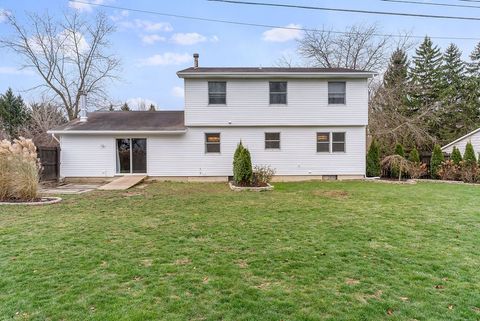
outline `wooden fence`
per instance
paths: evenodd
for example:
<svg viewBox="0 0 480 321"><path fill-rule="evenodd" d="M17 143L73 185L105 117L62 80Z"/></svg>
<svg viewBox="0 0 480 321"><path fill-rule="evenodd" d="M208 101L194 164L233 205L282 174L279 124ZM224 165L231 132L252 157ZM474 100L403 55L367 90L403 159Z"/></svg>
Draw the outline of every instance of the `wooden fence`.
<svg viewBox="0 0 480 321"><path fill-rule="evenodd" d="M60 170L60 147L38 147L37 150L40 161L43 168L40 179L43 181L56 180L59 178Z"/></svg>

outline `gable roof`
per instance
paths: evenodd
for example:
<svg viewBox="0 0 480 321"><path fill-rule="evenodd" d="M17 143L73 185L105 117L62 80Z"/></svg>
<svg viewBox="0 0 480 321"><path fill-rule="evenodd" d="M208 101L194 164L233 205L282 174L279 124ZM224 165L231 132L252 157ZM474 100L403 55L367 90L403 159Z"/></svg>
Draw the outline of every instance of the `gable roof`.
<svg viewBox="0 0 480 321"><path fill-rule="evenodd" d="M97 111L89 113L87 121L81 122L79 119L71 121L63 125L49 131L49 133L55 134L82 133L88 134L103 133L123 133L130 132L134 133L139 132L150 133L185 132L186 128L184 124L184 111L115 111L103 112Z"/></svg>
<svg viewBox="0 0 480 321"><path fill-rule="evenodd" d="M369 71L344 68L327 68L305 67L196 67L191 67L177 72L177 75L181 78L220 77L236 77L240 76L245 77L265 77L278 76L302 78L308 77L311 78L344 77L353 78L372 78L376 73Z"/></svg>
<svg viewBox="0 0 480 321"><path fill-rule="evenodd" d="M480 132L480 128L477 128L477 129L461 137L446 145L440 148L443 150L450 147L455 144L463 140L464 139L469 137L477 133L478 132Z"/></svg>

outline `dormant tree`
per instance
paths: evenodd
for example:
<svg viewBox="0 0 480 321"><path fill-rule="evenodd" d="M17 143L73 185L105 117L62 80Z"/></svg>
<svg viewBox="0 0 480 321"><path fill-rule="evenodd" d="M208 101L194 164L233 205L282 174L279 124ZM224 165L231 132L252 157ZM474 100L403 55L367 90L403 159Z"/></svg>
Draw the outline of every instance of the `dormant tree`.
<svg viewBox="0 0 480 321"><path fill-rule="evenodd" d="M107 16L101 13L97 14L92 21L83 20L77 12L70 12L63 15L61 21L57 21L48 14L42 15L28 14L28 24L21 24L12 13L5 14L7 22L13 31L13 35L9 38L0 39L0 45L11 49L22 58L24 63L22 67L33 70L43 79L42 84L34 88L42 88L51 93L59 100L70 121L78 116L79 110L80 92L86 92L89 98L89 102L94 105L106 98L105 85L108 81L116 80L119 67L119 60L113 55L108 53L109 44L109 36L114 32L114 28L109 22Z"/></svg>
<svg viewBox="0 0 480 321"><path fill-rule="evenodd" d="M341 67L362 70L382 71L385 67L388 61L388 52L392 44L392 38L380 35L379 28L375 25L366 26L362 25L354 25L346 29L345 32L340 33L329 30L322 30L306 31L303 38L298 42L298 51L301 57L305 59L309 65L320 67L329 68Z"/></svg>

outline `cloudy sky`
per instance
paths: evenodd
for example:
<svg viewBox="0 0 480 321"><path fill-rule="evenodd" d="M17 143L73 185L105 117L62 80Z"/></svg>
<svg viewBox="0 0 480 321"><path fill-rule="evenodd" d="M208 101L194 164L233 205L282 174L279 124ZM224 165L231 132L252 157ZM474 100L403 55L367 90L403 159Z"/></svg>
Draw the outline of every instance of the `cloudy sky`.
<svg viewBox="0 0 480 321"><path fill-rule="evenodd" d="M122 61L121 81L110 85L108 89L112 100L116 102L145 100L153 103L163 109L183 109L183 92L182 81L176 77L176 71L192 65L192 53L199 52L201 66L270 66L275 64L282 55L295 55L296 40L302 37L302 32L298 30L243 26L223 23L184 19L70 2L63 0L0 0L0 11L6 10L15 14L19 20L26 23L25 12L43 13L47 10L54 15L60 15L66 10L77 10L89 20L99 9L105 12L117 29L111 40L113 45L111 49ZM479 21L443 20L333 12L287 8L277 8L239 5L197 0L158 1L136 0L89 0L93 3L179 15L280 26L308 28L329 28L342 31L349 25L377 23L385 33L397 33L405 31L421 36L425 35L449 37L477 37L480 41ZM343 0L265 1L260 2L269 2L340 8L352 8L366 10L410 12L430 14L480 17L480 4L469 3L479 8L454 8L387 2L379 0ZM31 101L37 93L24 91L39 83L39 79L30 70L19 70L21 60L8 50L0 48L0 93L11 87ZM477 40L435 40L443 49L451 41L455 42L467 55L476 44ZM0 16L0 37L8 36L11 32ZM427 2L465 4L470 2L456 0L432 0Z"/></svg>

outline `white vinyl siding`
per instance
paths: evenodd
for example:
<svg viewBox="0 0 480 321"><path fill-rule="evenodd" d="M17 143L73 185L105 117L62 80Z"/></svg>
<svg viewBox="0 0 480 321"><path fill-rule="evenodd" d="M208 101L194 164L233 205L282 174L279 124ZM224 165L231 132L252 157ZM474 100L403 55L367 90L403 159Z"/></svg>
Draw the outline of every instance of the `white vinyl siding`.
<svg viewBox="0 0 480 321"><path fill-rule="evenodd" d="M475 153L477 157L478 158L480 151L480 131L466 137L454 144L442 150L447 153L452 153L454 145L455 146L460 149L460 151L462 155L464 154L467 142L471 142L472 143Z"/></svg>
<svg viewBox="0 0 480 321"><path fill-rule="evenodd" d="M208 81L200 79L185 79L185 126L306 126L366 126L368 122L368 91L366 79L350 79L346 80L338 79L288 79L288 104L278 108L273 108L270 104L269 83L276 79L234 79L228 80L228 87L226 101L227 105L219 105L214 108L209 107L208 100ZM346 104L341 106L328 104L328 81L346 81Z"/></svg>
<svg viewBox="0 0 480 321"><path fill-rule="evenodd" d="M345 127L329 127L310 126L306 127L215 127L189 128L185 134L169 135L147 136L147 175L153 176L232 176L232 162L235 149L239 141L249 148L252 156L252 163L269 165L276 169L277 175L364 175L365 167L365 126ZM110 177L115 175L115 136L70 135L61 136L62 159L61 172L62 177ZM315 135L319 132L345 132L348 140L348 147L345 153L317 153ZM205 153L205 133L221 133L221 153ZM274 152L265 148L265 132L281 132L281 149Z"/></svg>

